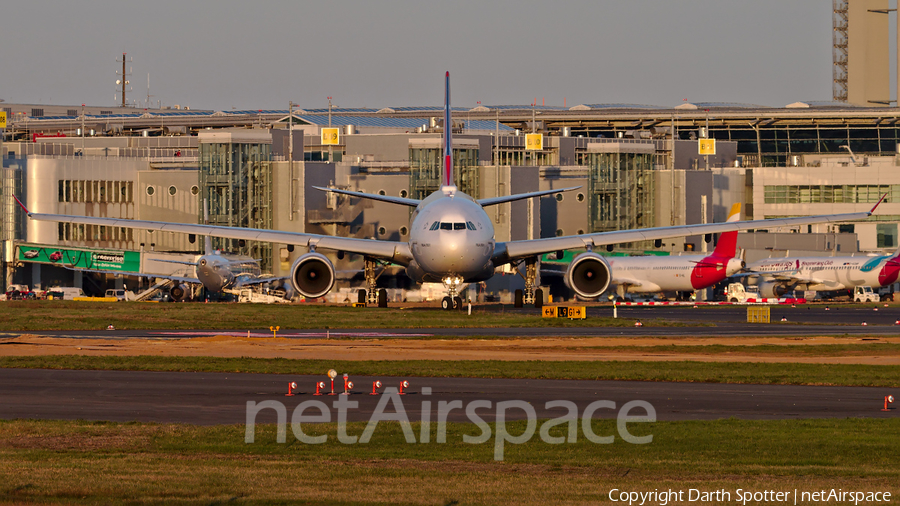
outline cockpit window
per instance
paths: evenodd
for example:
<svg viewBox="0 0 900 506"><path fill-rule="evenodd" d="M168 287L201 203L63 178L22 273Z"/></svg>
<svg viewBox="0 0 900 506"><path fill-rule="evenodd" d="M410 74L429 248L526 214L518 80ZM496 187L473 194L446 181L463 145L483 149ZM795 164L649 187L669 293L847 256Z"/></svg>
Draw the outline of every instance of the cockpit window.
<svg viewBox="0 0 900 506"><path fill-rule="evenodd" d="M467 221L466 224L467 229L473 231L477 230L476 229L475 225L470 221Z"/></svg>
<svg viewBox="0 0 900 506"><path fill-rule="evenodd" d="M453 224L449 222L441 222L440 225L440 229L443 230L452 230L453 228Z"/></svg>
<svg viewBox="0 0 900 506"><path fill-rule="evenodd" d="M466 224L461 222L457 222L459 223L454 223L453 226L454 230L465 230L466 228Z"/></svg>
<svg viewBox="0 0 900 506"><path fill-rule="evenodd" d="M440 225L440 222L435 221L431 226L429 230L433 231L438 229Z"/></svg>

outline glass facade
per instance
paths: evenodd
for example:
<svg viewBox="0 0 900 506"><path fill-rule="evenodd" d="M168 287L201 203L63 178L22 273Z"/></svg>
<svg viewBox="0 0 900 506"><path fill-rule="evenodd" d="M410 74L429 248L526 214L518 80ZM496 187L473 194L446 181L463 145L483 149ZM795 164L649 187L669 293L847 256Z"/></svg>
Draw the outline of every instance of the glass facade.
<svg viewBox="0 0 900 506"><path fill-rule="evenodd" d="M653 154L619 153L589 153L587 157L590 167L589 190L590 195L589 220L590 232L599 232L649 227L654 225L654 180L652 170Z"/></svg>
<svg viewBox="0 0 900 506"><path fill-rule="evenodd" d="M900 185L765 185L764 190L764 203L790 203L877 203L882 195L887 194L886 202L900 202Z"/></svg>
<svg viewBox="0 0 900 506"><path fill-rule="evenodd" d="M273 224L271 145L264 143L200 143L200 193L207 204L209 212L209 223L213 225L266 229L271 229ZM272 244L268 242L247 241L232 239L212 238L213 247L229 253L240 254L261 259L261 270L271 270ZM203 206L201 201L199 222L204 223Z"/></svg>
<svg viewBox="0 0 900 506"><path fill-rule="evenodd" d="M709 136L718 140L737 141L737 154L744 157L744 166L780 167L788 165L791 156L809 153L838 154L848 154L842 146L847 146L857 155L893 156L897 151L897 145L900 140L900 130L892 122L881 125L875 120L853 123L831 123L824 119L816 119L816 125L807 120L799 120L793 124L790 119L781 119L768 125L765 121L754 126L752 121L710 125ZM630 129L619 126L599 127L581 127L573 125L570 132L574 136L614 138L620 133ZM682 140L696 138L699 126L693 124L687 125L679 121L677 137ZM667 125L669 120L660 124Z"/></svg>
<svg viewBox="0 0 900 506"><path fill-rule="evenodd" d="M884 224L880 223L876 225L877 241L877 248L894 248L898 246L898 239L897 234L898 228L896 223Z"/></svg>
<svg viewBox="0 0 900 506"><path fill-rule="evenodd" d="M410 197L414 199L423 199L441 188L441 176L442 150L438 148L410 148ZM475 198L479 197L478 164L478 149L452 149L455 184L459 190Z"/></svg>

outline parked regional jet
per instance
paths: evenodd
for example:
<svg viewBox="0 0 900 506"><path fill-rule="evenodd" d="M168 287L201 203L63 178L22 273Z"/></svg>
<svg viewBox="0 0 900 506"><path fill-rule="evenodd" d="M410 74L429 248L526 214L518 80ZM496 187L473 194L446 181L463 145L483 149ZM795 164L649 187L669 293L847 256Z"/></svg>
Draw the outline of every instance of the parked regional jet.
<svg viewBox="0 0 900 506"><path fill-rule="evenodd" d="M819 216L663 227L503 242L496 242L493 226L483 207L575 189L541 191L482 199L476 199L458 190L454 183L452 160L452 131L449 75L447 71L446 78L443 141L442 187L422 200L418 200L342 190L329 190L353 196L389 202L413 207L408 242L371 240L271 230L110 218L32 213L22 206L30 219L175 232L296 245L308 250L293 262L290 273L292 285L297 292L309 298L321 297L331 290L336 277L332 262L319 250L329 250L363 255L366 260L365 272L369 301L386 302L384 290L374 297L377 263L392 263L406 267L406 272L415 282L441 282L447 287L448 296L443 298L442 307L449 309L463 304L457 293L461 283L484 281L492 277L497 267L507 264L525 264L525 303L531 303L534 299L538 260L541 254L573 249L586 251L576 256L565 275L566 284L582 298L598 298L609 286L611 279L610 264L592 249L605 245L692 235L806 224L862 220L874 211Z"/></svg>
<svg viewBox="0 0 900 506"><path fill-rule="evenodd" d="M744 266L744 262L735 257L737 236L737 230L722 233L712 255L654 256L608 258L612 279L611 284L616 286L617 299L625 299L628 293L656 293L668 291L693 291L710 287L740 271ZM740 220L740 203L735 203L726 222L736 222Z"/></svg>
<svg viewBox="0 0 900 506"><path fill-rule="evenodd" d="M270 276L261 276L259 261L250 257L226 254L212 249L210 239L207 235L205 239L205 253L195 262L175 260L155 259L156 262L172 263L193 266L197 277L129 272L88 269L72 269L82 271L170 280L175 282L169 289L169 295L172 300L180 302L191 298L193 291L185 284L202 284L207 291L216 293L225 290L234 289L249 285L268 283L284 279Z"/></svg>
<svg viewBox="0 0 900 506"><path fill-rule="evenodd" d="M875 288L889 285L898 281L900 270L900 247L892 255L867 256L801 257L769 258L748 265L746 275L760 275L761 279L758 283L760 297L781 297L789 290L829 291L834 290L851 290L857 286L871 286Z"/></svg>

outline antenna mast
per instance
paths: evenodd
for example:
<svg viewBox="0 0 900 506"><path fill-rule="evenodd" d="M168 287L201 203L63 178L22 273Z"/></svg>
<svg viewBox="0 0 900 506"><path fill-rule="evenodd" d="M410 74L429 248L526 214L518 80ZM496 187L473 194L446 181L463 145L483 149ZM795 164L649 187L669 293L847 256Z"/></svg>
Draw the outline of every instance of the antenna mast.
<svg viewBox="0 0 900 506"><path fill-rule="evenodd" d="M123 52L122 60L116 60L117 62L121 61L122 65L121 75L118 70L116 74L120 76L116 81L116 85L121 85L121 106L126 108L126 91L132 91L126 89L126 86L131 84L129 78L131 74L130 72L126 72L126 62L133 61L126 59L126 53Z"/></svg>

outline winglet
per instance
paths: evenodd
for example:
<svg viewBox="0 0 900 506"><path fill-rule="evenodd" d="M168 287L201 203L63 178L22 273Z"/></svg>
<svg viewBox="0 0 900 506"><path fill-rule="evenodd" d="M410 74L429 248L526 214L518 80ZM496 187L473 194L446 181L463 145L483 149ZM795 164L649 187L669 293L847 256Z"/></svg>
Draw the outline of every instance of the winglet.
<svg viewBox="0 0 900 506"><path fill-rule="evenodd" d="M872 215L876 209L886 198L888 194L886 192L873 207L867 214Z"/></svg>
<svg viewBox="0 0 900 506"><path fill-rule="evenodd" d="M26 207L17 197L18 196L13 195L13 196L16 201L26 214L26 215L30 216L31 214L29 210Z"/></svg>
<svg viewBox="0 0 900 506"><path fill-rule="evenodd" d="M741 203L737 202L739 203L734 203L732 207L728 216L727 221L728 222L740 221Z"/></svg>

